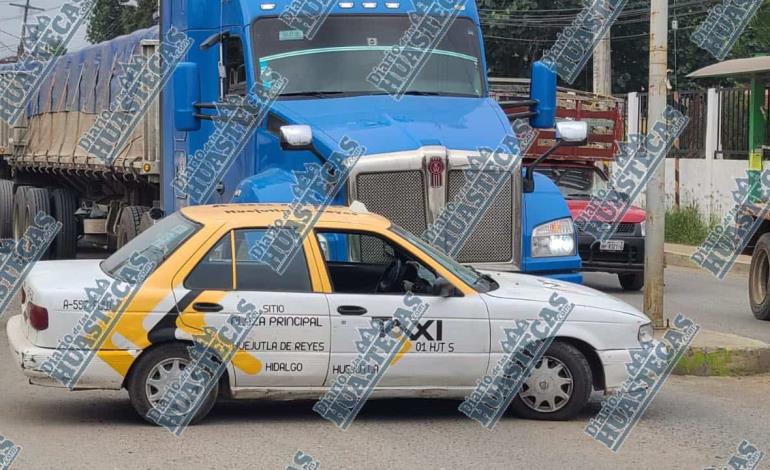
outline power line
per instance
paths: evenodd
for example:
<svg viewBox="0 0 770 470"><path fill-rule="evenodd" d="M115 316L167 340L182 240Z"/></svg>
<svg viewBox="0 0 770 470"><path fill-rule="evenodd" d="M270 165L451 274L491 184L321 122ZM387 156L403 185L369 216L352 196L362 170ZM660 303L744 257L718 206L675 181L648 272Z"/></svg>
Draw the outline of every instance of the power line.
<svg viewBox="0 0 770 470"><path fill-rule="evenodd" d="M17 7L24 8L23 21L20 41L18 51L18 57L22 57L24 50L24 41L26 37L26 32L29 13L30 10L36 10L41 12L46 11L42 8L37 7L30 4L30 0L26 0L24 5L16 3L9 3L9 5Z"/></svg>

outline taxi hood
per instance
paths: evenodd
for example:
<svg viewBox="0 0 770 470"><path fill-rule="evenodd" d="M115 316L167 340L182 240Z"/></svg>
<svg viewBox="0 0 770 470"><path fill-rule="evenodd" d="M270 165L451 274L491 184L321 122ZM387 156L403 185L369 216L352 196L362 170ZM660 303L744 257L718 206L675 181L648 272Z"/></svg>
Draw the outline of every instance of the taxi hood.
<svg viewBox="0 0 770 470"><path fill-rule="evenodd" d="M540 302L546 300L555 291L577 306L581 306L590 309L598 309L618 313L644 321L649 322L648 317L644 314L621 300L591 288L572 283L559 281L552 279L517 273L499 272L483 272L489 275L499 284L499 288L485 294L493 297L511 299L535 301Z"/></svg>

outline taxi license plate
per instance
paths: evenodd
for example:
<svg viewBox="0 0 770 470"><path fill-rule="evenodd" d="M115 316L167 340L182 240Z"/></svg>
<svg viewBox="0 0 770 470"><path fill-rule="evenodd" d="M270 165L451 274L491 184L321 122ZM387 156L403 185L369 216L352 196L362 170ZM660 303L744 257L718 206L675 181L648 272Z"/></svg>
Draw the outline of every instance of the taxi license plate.
<svg viewBox="0 0 770 470"><path fill-rule="evenodd" d="M621 240L610 240L606 241L602 241L600 245L600 251L612 251L614 252L623 251L624 249L625 242Z"/></svg>

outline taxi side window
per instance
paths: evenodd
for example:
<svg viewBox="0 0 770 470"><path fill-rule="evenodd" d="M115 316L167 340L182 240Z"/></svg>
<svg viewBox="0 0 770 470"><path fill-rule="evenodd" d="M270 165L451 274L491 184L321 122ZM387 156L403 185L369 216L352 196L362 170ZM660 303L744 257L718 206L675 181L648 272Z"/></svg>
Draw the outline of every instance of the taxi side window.
<svg viewBox="0 0 770 470"><path fill-rule="evenodd" d="M377 294L404 294L408 292L430 296L434 295L433 287L438 278L437 274L414 257L407 251L376 234L352 232L318 231L317 238L323 252L334 293Z"/></svg>
<svg viewBox="0 0 770 470"><path fill-rule="evenodd" d="M233 286L231 238L229 232L211 249L192 271L184 282L184 286L188 289L195 290L231 290Z"/></svg>
<svg viewBox="0 0 770 470"><path fill-rule="evenodd" d="M299 250L281 276L268 265L259 262L250 254L251 248L261 240L266 235L267 229L235 230L236 264L236 290L251 291L294 292L313 292L306 258L303 248Z"/></svg>

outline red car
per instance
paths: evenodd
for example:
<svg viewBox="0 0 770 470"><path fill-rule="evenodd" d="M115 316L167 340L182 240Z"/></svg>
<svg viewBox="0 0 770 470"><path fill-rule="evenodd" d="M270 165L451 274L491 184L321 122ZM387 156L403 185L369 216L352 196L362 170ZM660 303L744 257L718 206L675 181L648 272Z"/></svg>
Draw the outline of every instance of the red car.
<svg viewBox="0 0 770 470"><path fill-rule="evenodd" d="M579 233L579 251L583 265L583 271L616 273L624 290L638 291L644 286L645 211L633 205L623 217L614 235L605 242L600 242L591 235ZM552 179L564 195L574 220L578 218L588 204L593 194L608 186L609 179L606 173L592 163L559 162L543 164L535 170Z"/></svg>

